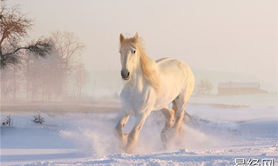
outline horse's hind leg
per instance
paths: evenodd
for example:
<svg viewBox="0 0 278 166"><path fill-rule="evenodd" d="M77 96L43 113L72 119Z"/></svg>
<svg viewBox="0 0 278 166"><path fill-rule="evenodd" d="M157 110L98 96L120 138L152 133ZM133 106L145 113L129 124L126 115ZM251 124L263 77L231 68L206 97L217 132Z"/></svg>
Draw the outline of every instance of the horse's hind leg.
<svg viewBox="0 0 278 166"><path fill-rule="evenodd" d="M182 134L183 132L182 124L185 114L185 109L188 101L192 93L194 85L194 83L190 84L189 84L186 90L185 89L184 93L181 93L175 100L177 112L176 110L176 117L174 127L176 133Z"/></svg>
<svg viewBox="0 0 278 166"><path fill-rule="evenodd" d="M176 103L177 101L177 111L175 119L175 123L173 127L175 131L175 133L182 134L183 132L182 123L184 118L185 112L185 110L187 102L182 99L181 100L178 96Z"/></svg>
<svg viewBox="0 0 278 166"><path fill-rule="evenodd" d="M161 110L164 115L166 119L165 125L162 131L164 130L168 130L169 128L173 127L175 118L175 111L169 108L164 108Z"/></svg>
<svg viewBox="0 0 278 166"><path fill-rule="evenodd" d="M168 139L167 141L168 137L166 135L167 130L168 130L173 127L175 119L175 112L174 110L167 107L162 109L161 110L164 115L166 120L165 125L161 132L161 138L162 142L164 145L165 146L167 145Z"/></svg>

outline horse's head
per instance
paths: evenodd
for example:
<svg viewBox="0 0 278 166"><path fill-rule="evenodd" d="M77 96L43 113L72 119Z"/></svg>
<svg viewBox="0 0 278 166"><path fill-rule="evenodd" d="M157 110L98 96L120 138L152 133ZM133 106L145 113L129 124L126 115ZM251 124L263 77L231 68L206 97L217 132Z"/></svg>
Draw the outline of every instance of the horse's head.
<svg viewBox="0 0 278 166"><path fill-rule="evenodd" d="M124 80L129 80L131 77L136 71L139 61L140 58L138 53L139 51L136 45L139 39L138 33L136 33L134 37L129 38L125 38L121 33L120 36L120 51L119 51L121 55L121 63L122 67L121 71L121 75Z"/></svg>

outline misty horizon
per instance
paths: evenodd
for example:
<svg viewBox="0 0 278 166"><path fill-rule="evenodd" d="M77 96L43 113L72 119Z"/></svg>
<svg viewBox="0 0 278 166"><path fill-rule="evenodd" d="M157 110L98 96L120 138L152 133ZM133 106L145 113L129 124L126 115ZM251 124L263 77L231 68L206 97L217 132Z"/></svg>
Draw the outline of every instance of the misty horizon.
<svg viewBox="0 0 278 166"><path fill-rule="evenodd" d="M265 89L272 91L277 91L278 87L278 61L277 57L278 53L277 47L278 43L278 27L277 2L273 0L265 2L259 1L226 1L214 0L209 2L200 0L196 1L176 1L174 2L162 1L157 2L151 1L130 2L125 0L114 2L102 1L100 2L85 0L81 2L73 1L36 1L34 0L22 1L17 0L9 2L12 6L18 4L21 10L34 20L34 25L30 33L29 38L36 38L59 30L72 32L85 44L86 48L82 58L87 70L90 71L91 80L94 79L93 71L120 71L120 59L118 51L119 43L119 34L122 33L131 36L137 31L143 39L145 48L148 56L155 60L164 57L170 57L180 59L188 63L196 74L197 79L201 79L206 78L216 83L220 81L253 81L260 82ZM228 72L228 78L222 79L223 74ZM39 9L33 6L44 6ZM220 75L217 79L215 75Z"/></svg>

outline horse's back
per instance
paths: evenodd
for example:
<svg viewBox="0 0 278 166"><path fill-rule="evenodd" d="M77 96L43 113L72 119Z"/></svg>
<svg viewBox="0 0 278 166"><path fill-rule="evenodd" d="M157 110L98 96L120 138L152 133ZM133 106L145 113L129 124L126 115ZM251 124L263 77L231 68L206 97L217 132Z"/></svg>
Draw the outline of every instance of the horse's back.
<svg viewBox="0 0 278 166"><path fill-rule="evenodd" d="M185 63L179 60L171 58L163 58L156 61L158 71L160 78L162 88L159 97L160 98L158 103L163 103L168 104L181 94L194 91L193 90L192 84L194 87L194 76L189 66Z"/></svg>
<svg viewBox="0 0 278 166"><path fill-rule="evenodd" d="M180 74L181 74L181 77L184 76L186 77L192 74L190 67L187 64L180 60L172 58L161 58L156 61L158 68L159 72L161 72L165 74L175 75L176 76Z"/></svg>
<svg viewBox="0 0 278 166"><path fill-rule="evenodd" d="M164 58L163 58L156 60L156 63L158 63L165 60L170 59L172 58L166 57Z"/></svg>

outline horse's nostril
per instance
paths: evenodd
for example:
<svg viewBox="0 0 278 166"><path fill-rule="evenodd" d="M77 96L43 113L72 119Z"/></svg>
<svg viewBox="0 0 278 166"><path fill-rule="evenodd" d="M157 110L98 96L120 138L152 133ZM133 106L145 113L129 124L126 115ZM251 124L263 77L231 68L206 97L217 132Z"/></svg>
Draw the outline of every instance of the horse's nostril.
<svg viewBox="0 0 278 166"><path fill-rule="evenodd" d="M121 76L124 77L124 73L122 69L121 74Z"/></svg>
<svg viewBox="0 0 278 166"><path fill-rule="evenodd" d="M124 79L129 77L130 72L126 71L127 70L122 70L121 73L122 78L124 78Z"/></svg>

